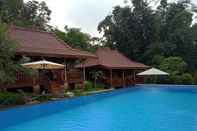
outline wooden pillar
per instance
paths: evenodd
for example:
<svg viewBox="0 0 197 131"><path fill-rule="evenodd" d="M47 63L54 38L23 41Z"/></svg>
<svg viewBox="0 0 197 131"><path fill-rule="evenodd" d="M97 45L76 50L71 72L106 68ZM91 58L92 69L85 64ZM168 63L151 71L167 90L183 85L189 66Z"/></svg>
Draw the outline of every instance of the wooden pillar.
<svg viewBox="0 0 197 131"><path fill-rule="evenodd" d="M65 70L64 68L65 72L65 82L68 82L67 73L67 65L65 63Z"/></svg>
<svg viewBox="0 0 197 131"><path fill-rule="evenodd" d="M86 70L84 65L83 68L83 80L86 81Z"/></svg>
<svg viewBox="0 0 197 131"><path fill-rule="evenodd" d="M64 82L65 80L64 85L64 89L65 91L68 87L68 83L67 72L67 66L65 58L64 60L64 66L65 64L64 73Z"/></svg>
<svg viewBox="0 0 197 131"><path fill-rule="evenodd" d="M136 74L134 69L133 74L134 86L136 83Z"/></svg>
<svg viewBox="0 0 197 131"><path fill-rule="evenodd" d="M111 89L113 86L113 73L111 68L110 70L110 79Z"/></svg>
<svg viewBox="0 0 197 131"><path fill-rule="evenodd" d="M123 86L125 86L125 71L123 69L122 74Z"/></svg>
<svg viewBox="0 0 197 131"><path fill-rule="evenodd" d="M86 75L86 74L85 61L82 62L83 66L83 88L85 88Z"/></svg>

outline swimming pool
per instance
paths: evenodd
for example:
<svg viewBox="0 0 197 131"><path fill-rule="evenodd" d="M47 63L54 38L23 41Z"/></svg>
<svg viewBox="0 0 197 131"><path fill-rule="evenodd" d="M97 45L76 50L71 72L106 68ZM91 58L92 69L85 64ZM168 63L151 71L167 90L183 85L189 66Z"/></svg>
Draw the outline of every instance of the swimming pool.
<svg viewBox="0 0 197 131"><path fill-rule="evenodd" d="M152 85L139 85L133 88L128 88L117 90L110 92L87 96L66 100L52 102L31 106L20 107L4 111L0 111L0 131L146 131L197 131L197 86Z"/></svg>

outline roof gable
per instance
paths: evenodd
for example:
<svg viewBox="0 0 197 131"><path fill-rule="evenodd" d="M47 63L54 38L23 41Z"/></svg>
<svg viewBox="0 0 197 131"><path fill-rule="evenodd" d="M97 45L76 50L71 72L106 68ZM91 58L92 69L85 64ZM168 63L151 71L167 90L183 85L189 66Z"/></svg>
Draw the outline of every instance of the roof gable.
<svg viewBox="0 0 197 131"><path fill-rule="evenodd" d="M42 56L46 56L44 55L51 57L49 56L60 57L95 57L94 55L88 52L79 50L78 49L74 49L69 46L63 41L59 39L55 36L55 34L37 30L33 29L29 29L20 27L12 26L9 31L9 35L11 39L15 40L18 44L17 50L16 52L20 54L28 54Z"/></svg>
<svg viewBox="0 0 197 131"><path fill-rule="evenodd" d="M95 66L103 66L107 68L116 69L130 69L137 68L135 69L140 68L145 68L149 67L145 65L144 64L133 61L129 59L125 56L116 50L112 50L108 48L101 48L97 50L96 55L99 58L95 59L88 59L85 61L84 66L88 67ZM79 67L82 66L83 66L83 65L79 65Z"/></svg>

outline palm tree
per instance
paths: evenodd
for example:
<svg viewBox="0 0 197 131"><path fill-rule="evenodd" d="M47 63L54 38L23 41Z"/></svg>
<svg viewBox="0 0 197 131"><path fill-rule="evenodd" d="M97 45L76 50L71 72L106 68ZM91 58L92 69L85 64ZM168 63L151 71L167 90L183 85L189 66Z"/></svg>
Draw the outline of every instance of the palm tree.
<svg viewBox="0 0 197 131"><path fill-rule="evenodd" d="M103 76L103 72L101 71L93 70L95 71L91 71L90 73L92 77L94 80L94 86L96 89L96 86L97 80Z"/></svg>

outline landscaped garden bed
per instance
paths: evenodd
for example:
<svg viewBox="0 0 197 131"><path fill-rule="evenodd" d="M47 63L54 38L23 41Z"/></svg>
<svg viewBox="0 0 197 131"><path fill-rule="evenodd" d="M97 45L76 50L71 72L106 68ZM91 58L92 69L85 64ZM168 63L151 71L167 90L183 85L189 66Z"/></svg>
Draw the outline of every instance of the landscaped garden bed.
<svg viewBox="0 0 197 131"><path fill-rule="evenodd" d="M42 103L44 102L51 101L68 98L89 95L97 93L99 93L113 90L112 88L108 89L105 89L103 85L99 85L99 84L95 87L93 83L86 80L84 88L77 87L73 90L66 90L64 94L64 97L59 98L59 97L54 96L51 94L47 94L35 95L31 93L25 93L20 91L18 92L0 92L0 109L3 109L17 106L22 105L26 105Z"/></svg>

